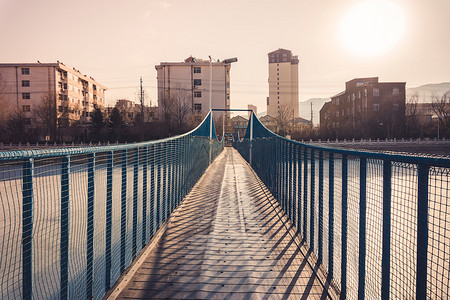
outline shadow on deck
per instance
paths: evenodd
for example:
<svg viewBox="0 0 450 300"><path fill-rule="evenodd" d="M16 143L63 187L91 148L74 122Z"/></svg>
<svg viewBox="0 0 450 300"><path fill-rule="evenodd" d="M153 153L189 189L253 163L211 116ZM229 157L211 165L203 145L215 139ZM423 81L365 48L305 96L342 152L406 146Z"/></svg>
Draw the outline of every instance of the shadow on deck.
<svg viewBox="0 0 450 300"><path fill-rule="evenodd" d="M237 151L231 148L226 148L208 169L170 218L163 233L156 236L144 253L130 271L114 289L109 299L157 298L196 299L319 299L338 298L336 291L332 288L320 269L312 252L304 245L296 234L292 224L284 215L279 205Z"/></svg>

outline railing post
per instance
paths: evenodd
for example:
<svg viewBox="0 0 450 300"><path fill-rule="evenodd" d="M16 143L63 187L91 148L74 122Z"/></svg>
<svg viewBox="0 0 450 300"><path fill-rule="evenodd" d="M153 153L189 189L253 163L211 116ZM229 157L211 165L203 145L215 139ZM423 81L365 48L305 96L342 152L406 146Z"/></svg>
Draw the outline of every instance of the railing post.
<svg viewBox="0 0 450 300"><path fill-rule="evenodd" d="M341 246L341 293L340 295L341 299L345 299L347 295L347 251L348 249L347 244L348 224L347 217L348 205L347 201L348 193L348 162L347 155L343 153L342 158L342 218L342 223Z"/></svg>
<svg viewBox="0 0 450 300"><path fill-rule="evenodd" d="M137 248L137 225L138 203L138 184L139 162L139 148L136 148L134 151L133 177L133 208L132 231L132 258L133 260L136 256Z"/></svg>
<svg viewBox="0 0 450 300"><path fill-rule="evenodd" d="M305 146L304 148L304 156L303 154L304 162L304 167L303 165L304 171L304 176L303 181L304 179L303 194L303 239L308 242L307 235L307 204L308 186L307 181L308 183L308 150Z"/></svg>
<svg viewBox="0 0 450 300"><path fill-rule="evenodd" d="M390 287L390 246L391 214L391 161L387 160L384 160L383 165L383 218L382 241L382 274L381 295L381 299L389 299Z"/></svg>
<svg viewBox="0 0 450 300"><path fill-rule="evenodd" d="M112 201L113 173L113 153L111 150L107 155L107 176L106 211L106 236L105 241L106 239L105 252L105 289L107 292L110 288L111 274L111 244L112 222Z"/></svg>
<svg viewBox="0 0 450 300"><path fill-rule="evenodd" d="M416 299L426 299L427 293L427 262L428 240L428 188L429 170L429 166L423 165L418 165L418 195L417 238L417 264L416 287Z"/></svg>
<svg viewBox="0 0 450 300"><path fill-rule="evenodd" d="M298 208L297 219L297 224L298 232L301 233L302 219L302 206L303 208L302 201L302 147L298 147L297 155L298 159L297 158L298 166L298 177L297 184L298 182L297 199Z"/></svg>
<svg viewBox="0 0 450 300"><path fill-rule="evenodd" d="M367 159L361 156L360 161L360 193L359 197L360 201L359 218L360 222L359 227L359 260L358 295L358 299L365 299L365 278L366 272L365 268L366 250L366 188L367 166Z"/></svg>
<svg viewBox="0 0 450 300"><path fill-rule="evenodd" d="M297 186L298 182L297 178L298 158L298 153L297 146L295 143L293 146L293 161L292 159L293 169L292 182L293 186L292 199L292 221L294 225L297 229L298 231L297 214L297 199L298 201L297 192Z"/></svg>
<svg viewBox="0 0 450 300"><path fill-rule="evenodd" d="M147 242L147 213L148 191L148 146L147 146L143 148L142 160L143 172L143 176L142 205L142 219L143 217L142 224L142 248L144 248Z"/></svg>
<svg viewBox="0 0 450 300"><path fill-rule="evenodd" d="M95 187L94 183L95 169L95 153L93 153L88 155L88 174L87 207L87 245L86 258L87 262L86 277L86 294L88 299L93 298L93 262L94 224L94 199Z"/></svg>
<svg viewBox="0 0 450 300"><path fill-rule="evenodd" d="M289 210L288 208L289 214L289 219L293 222L294 222L293 215L292 216L293 202L293 161L292 157L293 151L293 145L290 141L289 144L289 153L288 164L289 168L288 181L289 191L288 202Z"/></svg>
<svg viewBox="0 0 450 300"><path fill-rule="evenodd" d="M156 225L155 230L156 232L159 228L161 223L161 183L162 179L161 174L161 162L162 144L158 144L156 148L155 146L157 152L155 156L157 162L156 163L157 171L156 169L157 175L157 181L155 185L156 191Z"/></svg>
<svg viewBox="0 0 450 300"><path fill-rule="evenodd" d="M68 259L69 237L69 180L70 156L63 156L61 163L61 221L60 236L61 234L60 243L60 300L68 299Z"/></svg>
<svg viewBox="0 0 450 300"><path fill-rule="evenodd" d="M126 213L127 205L126 201L127 191L127 150L122 150L122 154L121 163L122 167L121 198L121 236L120 269L121 274L125 269L125 263L126 241Z"/></svg>
<svg viewBox="0 0 450 300"><path fill-rule="evenodd" d="M329 155L329 220L328 253L328 266L329 268L328 273L332 279L334 275L334 270L333 272L334 266L334 154L330 152Z"/></svg>
<svg viewBox="0 0 450 300"><path fill-rule="evenodd" d="M315 227L315 153L314 149L311 149L310 152L311 166L310 193L310 247L313 252L314 250L314 241L315 231L314 233Z"/></svg>
<svg viewBox="0 0 450 300"><path fill-rule="evenodd" d="M150 195L149 212L150 218L149 223L150 221L149 232L150 238L153 237L154 233L154 226L156 218L155 215L155 195L156 191L155 190L157 187L155 181L155 152L155 148L154 144L149 146L150 152Z"/></svg>
<svg viewBox="0 0 450 300"><path fill-rule="evenodd" d="M318 235L318 261L321 265L322 264L323 258L323 151L319 151L319 193L318 197L319 205L318 210L319 208L318 217L318 228L319 226Z"/></svg>
<svg viewBox="0 0 450 300"><path fill-rule="evenodd" d="M162 197L163 204L162 202L163 210L163 223L168 217L168 189L167 185L168 167L168 143L166 142L164 143L163 144L163 154L164 158L163 163L163 170L162 168L163 174L162 186L163 190L163 199ZM211 113L211 117L212 119L212 115Z"/></svg>
<svg viewBox="0 0 450 300"><path fill-rule="evenodd" d="M22 278L23 282L22 291L23 299L30 300L33 298L33 246L32 242L33 226L33 186L34 164L34 159L28 159L23 164L23 171L22 195L23 199L22 222L23 229L22 230Z"/></svg>

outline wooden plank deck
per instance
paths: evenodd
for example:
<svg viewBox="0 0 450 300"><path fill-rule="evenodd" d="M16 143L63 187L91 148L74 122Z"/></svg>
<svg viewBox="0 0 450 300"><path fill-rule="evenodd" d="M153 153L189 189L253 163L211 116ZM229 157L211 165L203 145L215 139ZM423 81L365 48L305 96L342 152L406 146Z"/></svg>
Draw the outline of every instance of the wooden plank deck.
<svg viewBox="0 0 450 300"><path fill-rule="evenodd" d="M125 277L120 285L125 288L116 288L110 299L141 299L145 298L158 299L312 299L339 298L321 274L313 256L295 235L292 225L282 213L278 204L237 151L231 148L226 148L223 152L213 163L170 218L165 231L150 250L141 259L140 265L136 266L134 276L130 278Z"/></svg>

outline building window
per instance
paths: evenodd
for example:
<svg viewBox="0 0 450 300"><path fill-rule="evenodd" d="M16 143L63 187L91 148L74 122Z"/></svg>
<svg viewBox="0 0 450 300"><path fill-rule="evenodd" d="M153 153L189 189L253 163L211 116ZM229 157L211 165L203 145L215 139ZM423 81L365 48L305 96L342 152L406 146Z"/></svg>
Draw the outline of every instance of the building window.
<svg viewBox="0 0 450 300"><path fill-rule="evenodd" d="M279 92L277 92L277 95L279 95Z"/></svg>
<svg viewBox="0 0 450 300"><path fill-rule="evenodd" d="M194 103L194 110L197 111L201 111L202 109L202 104L200 103Z"/></svg>
<svg viewBox="0 0 450 300"><path fill-rule="evenodd" d="M29 68L21 68L21 71L22 75L29 75L29 73L30 75Z"/></svg>
<svg viewBox="0 0 450 300"><path fill-rule="evenodd" d="M373 88L373 95L374 97L378 97L379 95L379 88Z"/></svg>
<svg viewBox="0 0 450 300"><path fill-rule="evenodd" d="M337 98L336 101L336 105L339 106L339 98Z"/></svg>
<svg viewBox="0 0 450 300"><path fill-rule="evenodd" d="M194 73L201 73L201 67L194 67Z"/></svg>
<svg viewBox="0 0 450 300"><path fill-rule="evenodd" d="M375 103L373 105L373 111L379 111L379 104Z"/></svg>
<svg viewBox="0 0 450 300"><path fill-rule="evenodd" d="M364 97L367 97L367 89L364 89Z"/></svg>
<svg viewBox="0 0 450 300"><path fill-rule="evenodd" d="M30 93L22 93L22 99L30 99Z"/></svg>
<svg viewBox="0 0 450 300"><path fill-rule="evenodd" d="M202 92L200 91L194 91L194 97L197 98L201 98L202 96Z"/></svg>
<svg viewBox="0 0 450 300"><path fill-rule="evenodd" d="M279 90L279 87L277 87L277 90Z"/></svg>
<svg viewBox="0 0 450 300"><path fill-rule="evenodd" d="M194 86L201 86L202 84L202 80L200 79L194 79Z"/></svg>
<svg viewBox="0 0 450 300"><path fill-rule="evenodd" d="M400 92L399 88L393 88L393 96L399 96Z"/></svg>
<svg viewBox="0 0 450 300"><path fill-rule="evenodd" d="M394 103L393 106L393 110L395 111L399 111L399 104L398 103Z"/></svg>
<svg viewBox="0 0 450 300"><path fill-rule="evenodd" d="M31 108L30 110L30 105L23 105L22 108L23 108L23 112L30 112Z"/></svg>
<svg viewBox="0 0 450 300"><path fill-rule="evenodd" d="M31 119L29 118L25 118L23 119L24 125L31 125Z"/></svg>
<svg viewBox="0 0 450 300"><path fill-rule="evenodd" d="M22 80L22 87L29 87L30 85L30 81L28 80Z"/></svg>

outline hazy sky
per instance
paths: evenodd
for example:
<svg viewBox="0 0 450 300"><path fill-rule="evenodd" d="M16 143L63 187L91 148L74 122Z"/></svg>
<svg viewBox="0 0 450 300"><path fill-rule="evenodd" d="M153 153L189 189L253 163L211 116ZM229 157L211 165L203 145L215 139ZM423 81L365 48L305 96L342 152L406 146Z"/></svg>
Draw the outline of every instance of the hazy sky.
<svg viewBox="0 0 450 300"><path fill-rule="evenodd" d="M154 106L156 102L156 71L154 66L163 61L180 62L190 55L206 59L209 55L217 59L238 57L239 61L231 66L231 104L233 108L241 108L250 103L257 105L259 112L266 110L266 98L268 94L268 68L267 53L280 48L289 49L299 57L300 102L315 97L329 97L344 90L344 82L357 77L379 76L381 81L406 81L409 88L429 83L450 82L450 0L376 0L384 3L377 15L384 15L383 9L393 11L402 19L403 31L390 24L392 30L386 35L395 37L393 45L381 54L355 53L355 47L367 41L367 36L380 26L365 27L353 26L360 29L353 32L342 32L341 23L350 20L349 11L357 14L359 22L367 20L364 10L355 10L358 4L371 0L328 0L252 1L238 0L216 1L186 1L180 0L154 1L148 0L130 1L78 1L44 0L34 1L0 0L0 62L54 62L60 60L70 67L75 67L108 87L107 102L113 104L118 97L136 100L140 76L143 77L145 89ZM376 44L388 43L378 37L371 40ZM353 42L344 46L343 37Z"/></svg>

